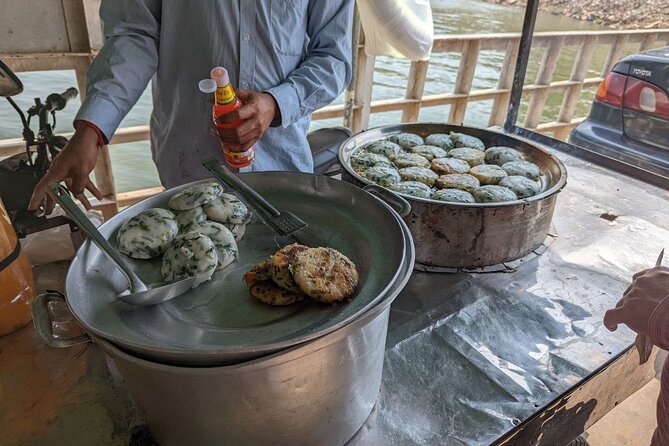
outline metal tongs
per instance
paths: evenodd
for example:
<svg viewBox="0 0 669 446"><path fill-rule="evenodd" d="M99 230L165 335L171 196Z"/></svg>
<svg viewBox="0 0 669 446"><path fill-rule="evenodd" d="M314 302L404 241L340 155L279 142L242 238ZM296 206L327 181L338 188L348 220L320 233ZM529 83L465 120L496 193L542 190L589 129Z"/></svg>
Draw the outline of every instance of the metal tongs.
<svg viewBox="0 0 669 446"><path fill-rule="evenodd" d="M71 198L68 192L60 183L50 183L49 188L49 193L60 205L63 210L67 213L90 238L93 243L106 255L127 278L130 288L117 296L125 302L142 306L149 306L167 301L183 294L192 288L195 283L196 277L190 277L175 281L148 285L143 282L123 258L121 254L97 229Z"/></svg>
<svg viewBox="0 0 669 446"><path fill-rule="evenodd" d="M214 176L217 181L238 193L257 213L263 222L277 233L280 237L291 237L297 240L295 236L297 232L307 228L308 224L292 213L285 211L279 211L258 193L241 180L215 158L211 158L201 162Z"/></svg>
<svg viewBox="0 0 669 446"><path fill-rule="evenodd" d="M640 359L640 365L645 364L649 359L652 353L653 348L653 344L650 339L648 335L642 334L638 334L635 339L635 343ZM655 263L655 267L660 267L662 264L664 253L664 248L660 253Z"/></svg>

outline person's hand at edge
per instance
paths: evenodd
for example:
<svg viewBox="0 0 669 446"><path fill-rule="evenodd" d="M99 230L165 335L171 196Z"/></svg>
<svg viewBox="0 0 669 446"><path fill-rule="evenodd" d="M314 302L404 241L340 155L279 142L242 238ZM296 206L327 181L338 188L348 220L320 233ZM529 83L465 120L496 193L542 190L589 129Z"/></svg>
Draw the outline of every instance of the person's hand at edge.
<svg viewBox="0 0 669 446"><path fill-rule="evenodd" d="M63 181L72 193L87 209L91 209L91 204L84 194L86 189L99 199L103 198L101 193L88 177L93 170L96 164L100 149L98 133L88 125L80 125L63 150L53 160L47 172L34 189L28 210L37 210L43 203L45 214L50 214L53 210L55 204L47 192L49 183Z"/></svg>

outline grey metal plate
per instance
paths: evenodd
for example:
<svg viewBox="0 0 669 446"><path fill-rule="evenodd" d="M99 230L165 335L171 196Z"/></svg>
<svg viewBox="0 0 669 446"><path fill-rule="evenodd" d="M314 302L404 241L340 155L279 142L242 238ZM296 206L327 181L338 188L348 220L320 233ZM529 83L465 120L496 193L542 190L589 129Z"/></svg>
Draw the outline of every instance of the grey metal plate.
<svg viewBox="0 0 669 446"><path fill-rule="evenodd" d="M477 207L484 208L514 206L522 205L528 202L539 201L556 194L565 187L567 179L567 172L563 163L556 157L538 146L508 135L488 130L470 127L436 123L406 123L374 128L357 134L348 139L340 148L339 155L339 160L346 172L358 182L365 184L374 184L354 171L350 163L350 159L353 153L364 144L404 132L412 133L425 137L431 134L457 132L464 133L481 139L487 147L496 146L502 146L511 147L522 152L526 159L538 165L542 172L541 178L542 190L539 194L525 199L498 203L449 203L437 200L420 198L402 194L406 200L451 207Z"/></svg>
<svg viewBox="0 0 669 446"><path fill-rule="evenodd" d="M139 307L122 302L114 296L126 286L125 279L96 247L87 242L82 246L68 273L66 292L68 304L76 318L91 332L138 356L156 361L179 365L206 366L230 364L257 357L321 336L346 324L374 305L398 279L405 261L407 229L387 206L365 192L349 184L329 178L305 174L272 172L244 174L244 180L280 209L293 212L310 224L305 242L311 245L332 246L348 256L357 264L361 280L354 299L348 303L332 306L306 302L283 308L266 306L251 298L240 276L252 266L272 254L279 246L272 232L255 219L249 225L244 239L239 243L240 257L216 282L209 282L180 297L153 307ZM188 186L184 185L154 196L123 211L102 226L99 231L113 240L120 225L130 217L149 207L165 207L170 196ZM159 260L143 261L131 261L144 281L159 281Z"/></svg>

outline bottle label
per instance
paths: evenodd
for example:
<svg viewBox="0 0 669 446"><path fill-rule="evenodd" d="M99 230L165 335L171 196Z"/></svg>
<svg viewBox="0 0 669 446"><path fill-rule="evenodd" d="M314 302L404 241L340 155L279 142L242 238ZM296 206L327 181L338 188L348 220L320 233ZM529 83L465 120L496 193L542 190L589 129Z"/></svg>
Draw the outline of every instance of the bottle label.
<svg viewBox="0 0 669 446"><path fill-rule="evenodd" d="M230 103L235 99L235 94L234 90L230 84L223 87L218 87L216 90L216 103L222 105Z"/></svg>
<svg viewBox="0 0 669 446"><path fill-rule="evenodd" d="M252 164L254 160L255 156L255 150L253 146L247 150L243 152L234 152L224 148L224 152L225 158L229 165L237 168L246 167Z"/></svg>

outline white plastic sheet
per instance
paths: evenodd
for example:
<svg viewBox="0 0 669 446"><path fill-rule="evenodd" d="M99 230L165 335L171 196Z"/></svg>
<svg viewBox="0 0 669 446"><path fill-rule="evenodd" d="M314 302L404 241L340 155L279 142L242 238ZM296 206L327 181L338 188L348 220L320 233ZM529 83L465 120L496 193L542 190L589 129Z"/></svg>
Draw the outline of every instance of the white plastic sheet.
<svg viewBox="0 0 669 446"><path fill-rule="evenodd" d="M428 0L357 0L358 9L362 26L365 34L365 50L367 55L385 55L397 57L404 57L411 60L428 60L432 48L434 35L431 6Z"/></svg>
<svg viewBox="0 0 669 446"><path fill-rule="evenodd" d="M21 248L26 254L30 262L33 266L65 260L73 259L75 252L70 235L71 233L69 225L62 225L54 228L29 235L21 240ZM100 226L104 220L101 212L95 210L87 211L81 206L80 207L96 227ZM51 218L60 215L65 215L64 211L57 205L50 217Z"/></svg>

